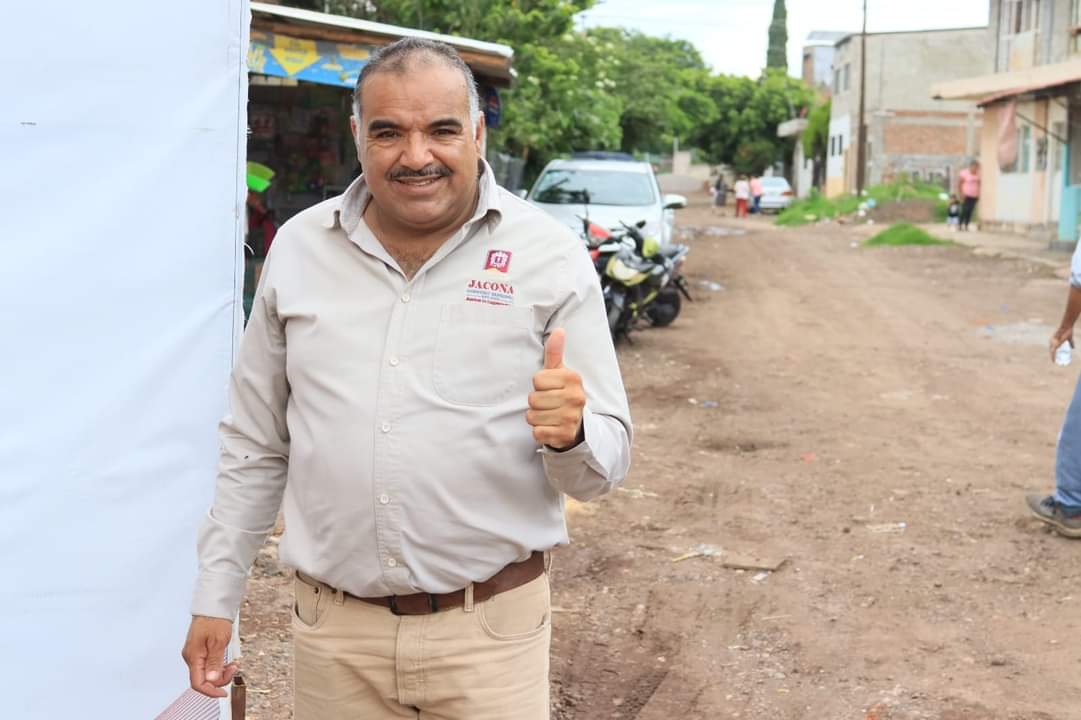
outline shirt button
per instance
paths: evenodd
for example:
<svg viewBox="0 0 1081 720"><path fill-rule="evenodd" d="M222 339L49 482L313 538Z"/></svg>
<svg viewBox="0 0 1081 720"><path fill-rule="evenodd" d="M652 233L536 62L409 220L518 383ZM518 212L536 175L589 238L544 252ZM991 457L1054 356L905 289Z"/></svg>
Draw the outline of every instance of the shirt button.
<svg viewBox="0 0 1081 720"><path fill-rule="evenodd" d="M401 297L401 301L404 303L408 303L411 299L411 295L407 292L408 293L404 293Z"/></svg>
<svg viewBox="0 0 1081 720"><path fill-rule="evenodd" d="M393 568L397 566L397 561L393 558L389 558L386 563L388 567Z"/></svg>
<svg viewBox="0 0 1081 720"><path fill-rule="evenodd" d="M389 433L391 429L391 426L389 422L384 422L381 426L381 431L384 433Z"/></svg>
<svg viewBox="0 0 1081 720"><path fill-rule="evenodd" d="M396 367L400 364L399 358L395 356L390 358L389 363L392 367Z"/></svg>
<svg viewBox="0 0 1081 720"><path fill-rule="evenodd" d="M383 494L379 496L379 500L380 504L386 505L390 502L390 498L387 494Z"/></svg>

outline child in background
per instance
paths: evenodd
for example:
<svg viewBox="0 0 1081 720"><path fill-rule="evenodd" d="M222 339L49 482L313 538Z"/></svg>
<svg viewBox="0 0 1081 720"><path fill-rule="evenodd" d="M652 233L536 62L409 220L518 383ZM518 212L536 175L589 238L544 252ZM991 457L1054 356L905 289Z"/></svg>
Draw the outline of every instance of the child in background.
<svg viewBox="0 0 1081 720"><path fill-rule="evenodd" d="M947 211L947 224L950 229L956 231L959 227L959 222L962 205L956 195L950 195Z"/></svg>

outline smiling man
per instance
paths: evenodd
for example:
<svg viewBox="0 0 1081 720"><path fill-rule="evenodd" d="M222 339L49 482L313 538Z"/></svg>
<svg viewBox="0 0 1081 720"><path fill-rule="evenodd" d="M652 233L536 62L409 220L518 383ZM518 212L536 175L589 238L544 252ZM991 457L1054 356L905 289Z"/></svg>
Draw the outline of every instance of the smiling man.
<svg viewBox="0 0 1081 720"><path fill-rule="evenodd" d="M547 551L567 542L562 496L590 500L621 483L629 467L630 418L597 278L583 244L561 224L497 186L481 154L484 127L472 73L451 47L426 40L406 39L373 54L357 83L352 124L363 173L341 196L315 206L284 224L274 241L232 376L215 500L199 538L200 571L184 653L194 689L218 697L236 669L221 664L252 562L282 507L285 521L280 557L296 570L294 618L295 719L358 718L547 719L550 616Z"/></svg>

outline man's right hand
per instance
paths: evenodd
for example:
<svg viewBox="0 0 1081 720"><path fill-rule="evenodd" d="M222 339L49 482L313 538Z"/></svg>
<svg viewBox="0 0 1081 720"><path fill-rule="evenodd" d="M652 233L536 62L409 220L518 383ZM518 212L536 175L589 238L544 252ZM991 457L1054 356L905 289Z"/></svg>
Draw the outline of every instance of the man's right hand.
<svg viewBox="0 0 1081 720"><path fill-rule="evenodd" d="M1050 352L1052 362L1054 362L1056 350L1062 345L1062 343L1068 341L1072 347L1074 346L1073 337L1073 326L1068 327L1059 327L1052 336L1049 342Z"/></svg>
<svg viewBox="0 0 1081 720"><path fill-rule="evenodd" d="M221 689L230 683L238 668L235 661L223 667L225 654L232 637L232 622L224 619L201 616L193 616L186 641L181 655L189 668L190 684L193 689L207 696L221 698L227 696L227 692Z"/></svg>

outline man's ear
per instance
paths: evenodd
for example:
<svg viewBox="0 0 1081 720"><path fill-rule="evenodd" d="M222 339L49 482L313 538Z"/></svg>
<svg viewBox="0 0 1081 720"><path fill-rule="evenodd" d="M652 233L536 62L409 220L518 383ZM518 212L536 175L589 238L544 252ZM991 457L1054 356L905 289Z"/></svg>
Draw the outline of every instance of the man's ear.
<svg viewBox="0 0 1081 720"><path fill-rule="evenodd" d="M486 129L486 124L484 112L480 112L476 118L475 127L475 141L477 152L480 157L484 157L484 141Z"/></svg>
<svg viewBox="0 0 1081 720"><path fill-rule="evenodd" d="M362 162L363 142L359 130L356 117L355 115L350 115L350 126L356 149L358 162Z"/></svg>

